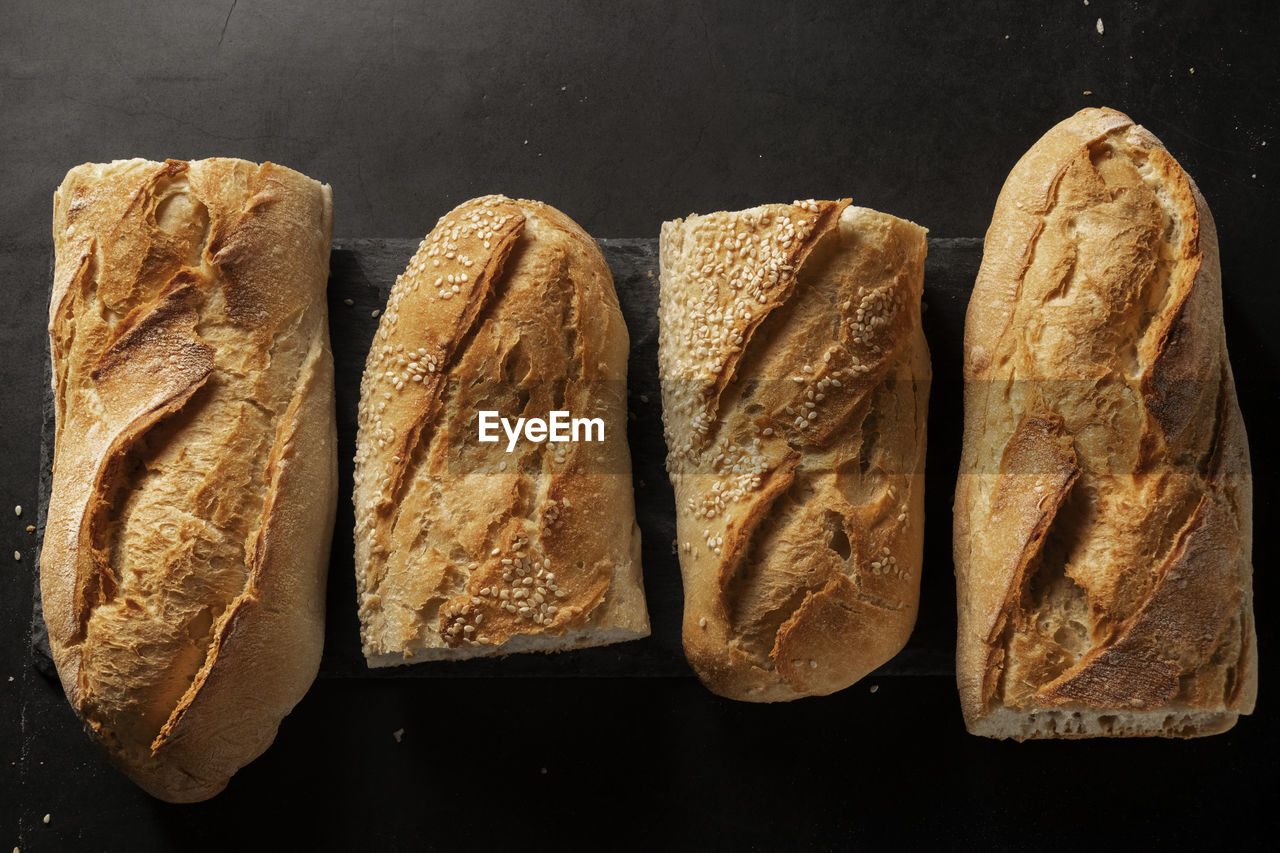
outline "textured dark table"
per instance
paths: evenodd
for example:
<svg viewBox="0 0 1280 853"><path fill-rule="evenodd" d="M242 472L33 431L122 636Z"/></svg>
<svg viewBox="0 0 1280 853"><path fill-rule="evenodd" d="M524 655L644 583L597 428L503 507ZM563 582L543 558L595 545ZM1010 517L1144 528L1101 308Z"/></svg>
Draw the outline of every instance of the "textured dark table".
<svg viewBox="0 0 1280 853"><path fill-rule="evenodd" d="M900 3L432 3L47 3L10 0L0 27L0 400L0 553L23 555L0 570L0 850L149 849L310 844L321 847L464 847L711 848L1246 846L1275 825L1274 582L1269 575L1277 493L1270 417L1277 395L1280 256L1273 250L1280 136L1280 13L1273 3ZM626 653L649 677L622 677L614 655L586 664L523 664L529 677L363 678L341 653L350 581L332 582L330 652L324 675L283 726L274 746L210 803L178 808L153 801L106 765L82 734L58 689L33 666L30 631L37 496L51 193L68 167L90 159L223 155L279 161L334 185L337 267L371 248L356 238L416 239L456 202L493 190L555 203L600 238L653 237L664 218L801 197L848 197L928 225L934 238L981 237L1006 172L1041 132L1084 105L1122 108L1162 137L1209 198L1220 232L1228 340L1253 445L1258 616L1263 670L1259 711L1227 735L1191 742L993 743L965 736L950 674L928 675L953 626L946 482L958 443L958 315L972 244L935 242L928 284L938 315L925 318L935 361L923 610L906 661L837 696L761 708L716 699L679 668L674 564L659 541L645 552L656 636ZM661 452L652 430L632 430L633 454ZM633 391L654 380L633 360Z"/></svg>

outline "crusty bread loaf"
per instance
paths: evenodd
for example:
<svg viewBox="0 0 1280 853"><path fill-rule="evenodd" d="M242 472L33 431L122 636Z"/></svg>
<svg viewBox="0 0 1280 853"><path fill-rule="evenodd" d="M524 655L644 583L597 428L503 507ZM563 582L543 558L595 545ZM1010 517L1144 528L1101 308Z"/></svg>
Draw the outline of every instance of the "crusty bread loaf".
<svg viewBox="0 0 1280 853"><path fill-rule="evenodd" d="M647 636L649 628L642 584L626 431L627 334L609 271L597 244L564 214L542 203L487 196L464 203L438 221L394 286L368 357L362 385L355 475L356 571L364 653L371 666L592 646ZM509 453L506 435L493 444L478 441L478 413L496 410L504 418L545 417L554 409L605 421L605 442L536 443L523 440Z"/></svg>
<svg viewBox="0 0 1280 853"><path fill-rule="evenodd" d="M56 411L54 476L41 562L43 610L65 694L110 758L148 792L169 801L196 801L219 793L233 773L269 747L281 720L304 694L318 669L323 639L324 586L336 495L336 441L325 293L331 225L330 188L288 169L223 158L190 162L133 160L70 170L54 199L55 276L49 326Z"/></svg>
<svg viewBox="0 0 1280 853"><path fill-rule="evenodd" d="M923 541L923 470L930 361L919 318L926 243L924 228L882 213L850 206L847 201L770 205L667 222L662 229L659 357L670 477L675 488L679 555L685 590L683 642L692 667L711 690L728 698L764 702L831 693L851 684L896 654L909 638L916 617Z"/></svg>
<svg viewBox="0 0 1280 853"><path fill-rule="evenodd" d="M1248 451L1225 345L1216 232L1207 205L1190 179L1154 136L1117 111L1088 108L1050 130L1016 165L1000 194L968 312L965 339L965 436L955 509L955 547L959 617L957 668L963 710L970 732L993 737L1196 736L1223 731L1254 706L1257 669L1251 586L1251 493Z"/></svg>

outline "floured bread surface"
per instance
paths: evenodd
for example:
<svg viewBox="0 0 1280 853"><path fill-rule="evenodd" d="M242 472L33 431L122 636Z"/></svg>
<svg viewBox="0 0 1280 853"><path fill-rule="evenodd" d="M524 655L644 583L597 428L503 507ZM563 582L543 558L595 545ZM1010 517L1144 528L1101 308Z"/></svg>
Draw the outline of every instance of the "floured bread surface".
<svg viewBox="0 0 1280 853"><path fill-rule="evenodd" d="M336 450L331 359L325 301L331 221L330 188L283 167L225 159L189 162L136 160L78 167L69 172L54 199L55 276L49 326L57 420L53 486L41 564L43 607L55 661L68 698L115 763L152 794L175 802L203 799L220 791L234 772L269 746L281 719L303 695L317 671L323 639L324 587L336 494Z"/></svg>
<svg viewBox="0 0 1280 853"><path fill-rule="evenodd" d="M1086 109L1052 129L1016 164L998 201L967 317L965 440L955 511L955 556L959 598L958 681L969 730L992 737L1193 736L1223 731L1252 709L1256 690L1256 652L1251 589L1251 488L1247 446L1225 344L1216 233L1209 210L1193 183L1155 137L1115 110Z"/></svg>
<svg viewBox="0 0 1280 853"><path fill-rule="evenodd" d="M687 658L703 682L720 695L751 701L777 701L841 690L889 659L907 642L917 611L923 528L923 469L930 362L919 319L927 232L915 224L844 202L807 201L685 218L664 224L661 235L660 366L670 479L675 487L679 554L685 593L683 636Z"/></svg>
<svg viewBox="0 0 1280 853"><path fill-rule="evenodd" d="M566 216L545 204L490 196L467 202L440 219L394 286L368 358L362 385L355 475L356 571L364 652L371 666L592 646L648 636L626 433L627 334L608 269L597 244ZM478 441L478 413L492 410L513 423L517 417L544 417L556 410L604 421L604 441L537 443L521 439L510 453L505 433L493 444Z"/></svg>

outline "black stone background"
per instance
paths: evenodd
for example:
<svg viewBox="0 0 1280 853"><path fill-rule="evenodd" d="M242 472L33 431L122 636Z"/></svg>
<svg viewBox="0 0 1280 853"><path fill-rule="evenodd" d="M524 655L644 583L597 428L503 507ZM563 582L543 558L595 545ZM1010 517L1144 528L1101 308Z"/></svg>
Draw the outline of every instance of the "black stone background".
<svg viewBox="0 0 1280 853"><path fill-rule="evenodd" d="M0 849L192 849L246 847L705 849L1253 847L1276 830L1270 547L1276 496L1270 414L1276 400L1278 267L1274 244L1280 81L1280 8L1269 2L833 3L558 3L18 2L0 6L0 739ZM372 312L420 236L455 203L489 191L540 199L562 208L592 233L605 240L632 335L632 442L654 637L615 649L470 665L428 665L373 678L359 668L350 564L350 504L341 500L330 584L330 628L321 678L282 726L274 746L210 803L177 807L153 801L107 765L84 736L56 684L40 672L31 634L38 518L51 192L73 164L134 156L192 158L215 155L276 160L334 185L336 238L330 296L341 411L352 409ZM954 624L948 513L959 440L959 359L964 305L995 196L1015 159L1051 125L1085 105L1120 107L1160 136L1202 187L1219 225L1228 338L1252 446L1255 477L1255 583L1263 670L1259 711L1226 735L1190 742L993 743L964 734L949 663ZM923 594L918 630L901 657L845 693L773 707L719 700L692 679L679 656L679 580L670 545L670 490L662 476L649 246L664 218L796 198L845 196L931 228L925 323L934 357ZM349 486L350 434L342 451Z"/></svg>

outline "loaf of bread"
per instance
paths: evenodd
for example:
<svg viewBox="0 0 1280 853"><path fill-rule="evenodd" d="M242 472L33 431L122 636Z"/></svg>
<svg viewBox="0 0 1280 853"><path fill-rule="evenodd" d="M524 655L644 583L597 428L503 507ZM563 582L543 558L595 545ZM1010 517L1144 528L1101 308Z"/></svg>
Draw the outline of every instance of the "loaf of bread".
<svg viewBox="0 0 1280 853"><path fill-rule="evenodd" d="M355 473L356 569L363 649L370 666L593 646L648 636L626 428L628 336L608 268L596 243L564 214L542 203L489 196L464 203L441 219L424 241L393 288L370 351L362 383ZM502 428L495 442L480 442L481 413L490 412L515 424L520 417L548 420L554 411L603 422L603 441L510 441Z"/></svg>
<svg viewBox="0 0 1280 853"><path fill-rule="evenodd" d="M53 654L67 698L112 761L152 795L175 803L202 800L219 792L237 770L269 747L281 720L306 692L317 671L323 640L325 578L336 497L336 437L325 293L331 225L330 188L280 166L212 158L196 162L131 160L73 168L55 195L53 231L56 259L49 325L56 413L53 484L41 559L42 602Z"/></svg>
<svg viewBox="0 0 1280 853"><path fill-rule="evenodd" d="M683 638L688 662L711 691L730 698L763 703L831 693L850 685L895 655L906 642L916 619L923 539L923 471L930 360L919 317L927 239L923 227L843 201L772 205L670 221L662 227L659 359L670 477L675 489L679 556L685 591Z"/></svg>
<svg viewBox="0 0 1280 853"><path fill-rule="evenodd" d="M1248 450L1225 344L1217 238L1208 207L1190 178L1154 136L1117 111L1088 108L1050 130L1015 166L999 197L967 316L965 339L965 434L954 516L959 625L957 668L963 711L971 733L1000 738L1127 736L1191 737L1224 731L1254 707L1257 668L1251 585L1251 492Z"/></svg>

